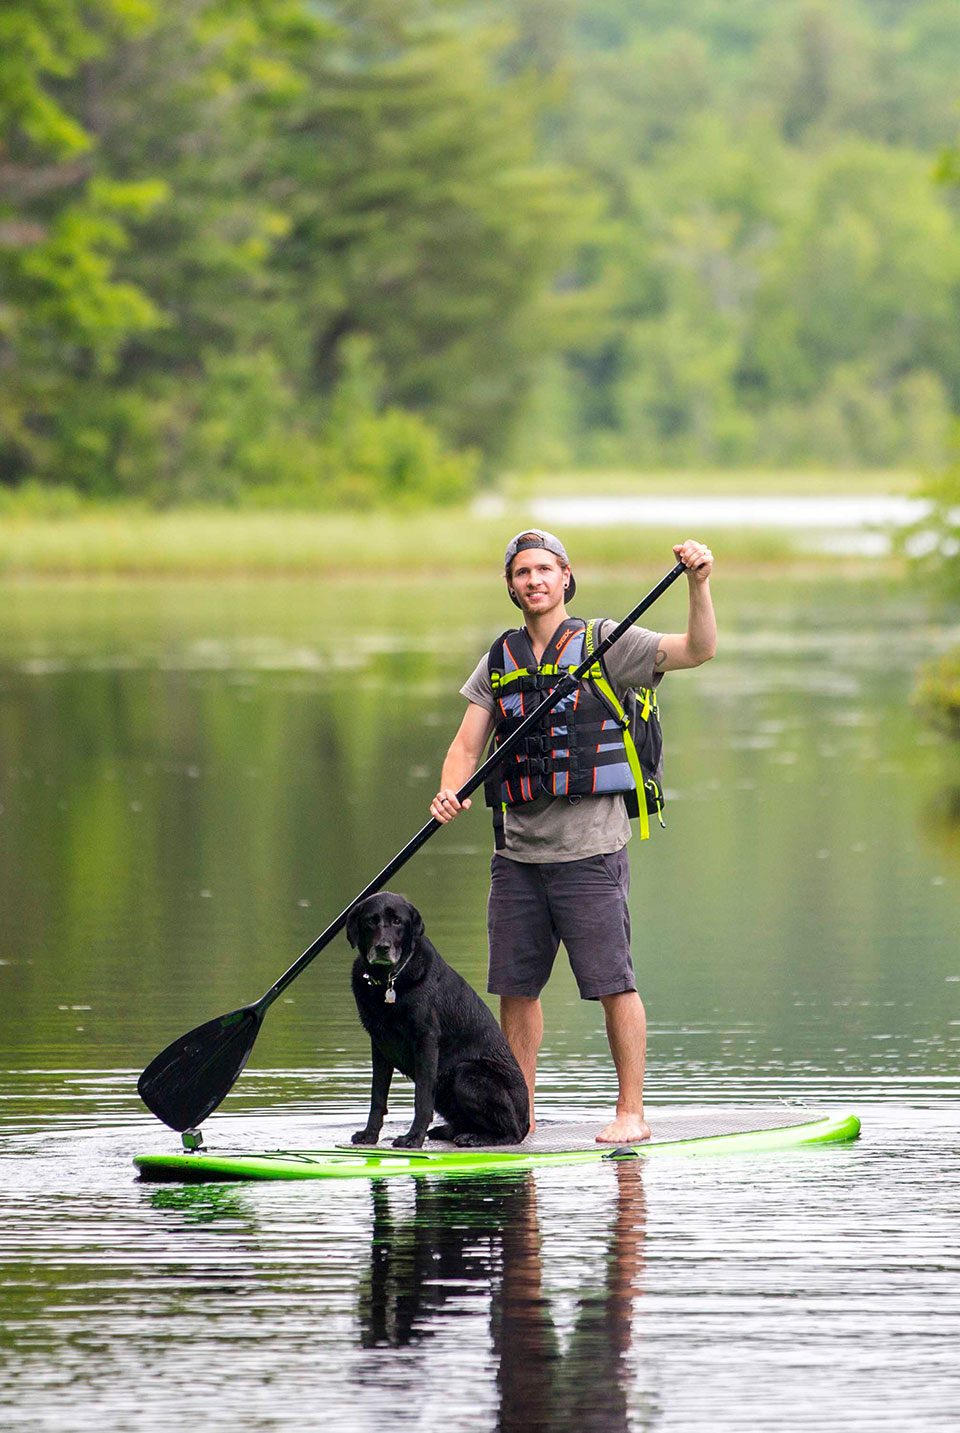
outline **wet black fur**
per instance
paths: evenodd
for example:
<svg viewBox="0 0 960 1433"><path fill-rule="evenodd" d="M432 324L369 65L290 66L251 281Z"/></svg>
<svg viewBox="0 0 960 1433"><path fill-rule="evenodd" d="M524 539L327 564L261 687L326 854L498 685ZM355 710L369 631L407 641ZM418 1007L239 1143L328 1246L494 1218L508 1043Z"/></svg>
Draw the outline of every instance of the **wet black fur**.
<svg viewBox="0 0 960 1433"><path fill-rule="evenodd" d="M530 1128L528 1094L523 1075L492 1013L469 984L443 960L425 935L421 914L403 898L385 891L369 898L351 912L346 928L347 939L359 952L352 969L352 986L361 1020L371 1039L373 1065L371 1106L366 1127L352 1135L355 1144L377 1144L386 1111L390 1082L396 1068L415 1083L415 1115L409 1131L392 1142L399 1147L421 1147L436 1109L446 1123L428 1131L433 1138L450 1139L460 1145L519 1144ZM395 969L395 1002L384 1001L389 976Z"/></svg>

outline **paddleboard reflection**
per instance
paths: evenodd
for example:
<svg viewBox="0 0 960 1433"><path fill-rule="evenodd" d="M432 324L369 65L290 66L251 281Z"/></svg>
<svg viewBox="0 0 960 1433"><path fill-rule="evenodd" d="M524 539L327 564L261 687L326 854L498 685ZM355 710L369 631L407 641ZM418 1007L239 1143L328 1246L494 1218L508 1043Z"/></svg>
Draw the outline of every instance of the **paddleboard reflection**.
<svg viewBox="0 0 960 1433"><path fill-rule="evenodd" d="M531 1173L509 1182L472 1179L416 1182L413 1209L401 1207L399 1192L386 1181L372 1184L373 1226L369 1266L362 1280L358 1311L363 1348L406 1347L435 1336L445 1310L453 1317L461 1311L464 1289L483 1289L489 1297L491 1342L497 1363L498 1413L496 1428L506 1433L535 1429L575 1429L611 1433L652 1426L659 1413L654 1401L638 1407L636 1385L635 1315L643 1290L646 1207L641 1161L614 1164L617 1192L612 1221L596 1232L603 1249L603 1278L578 1294L571 1330L561 1338L561 1312L545 1283L543 1243L538 1216L536 1179Z"/></svg>

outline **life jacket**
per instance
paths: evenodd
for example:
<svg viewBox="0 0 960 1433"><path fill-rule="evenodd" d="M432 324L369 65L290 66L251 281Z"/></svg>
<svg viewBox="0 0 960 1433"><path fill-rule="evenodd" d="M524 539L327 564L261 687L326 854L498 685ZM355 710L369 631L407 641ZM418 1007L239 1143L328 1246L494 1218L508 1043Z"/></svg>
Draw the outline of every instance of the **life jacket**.
<svg viewBox="0 0 960 1433"><path fill-rule="evenodd" d="M649 836L649 814L656 814L663 826L662 741L656 693L646 688L628 694L626 705L622 704L611 686L601 659L510 756L499 774L485 783L486 803L492 807L497 850L504 846L503 813L507 807L547 796L578 801L585 795L622 793L629 817L639 820L641 840ZM599 619L566 618L558 628L537 664L526 629L508 629L490 648L487 665L497 711L491 752L504 742L536 706L544 702L567 671L579 666L598 644Z"/></svg>

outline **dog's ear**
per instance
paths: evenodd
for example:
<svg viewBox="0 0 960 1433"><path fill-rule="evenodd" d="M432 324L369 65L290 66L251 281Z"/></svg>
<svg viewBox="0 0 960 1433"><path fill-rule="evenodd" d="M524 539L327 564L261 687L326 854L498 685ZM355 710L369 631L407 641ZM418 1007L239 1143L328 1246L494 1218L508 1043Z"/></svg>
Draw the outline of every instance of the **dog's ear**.
<svg viewBox="0 0 960 1433"><path fill-rule="evenodd" d="M412 946L416 946L419 942L424 933L424 922L419 910L407 901L410 922L411 942Z"/></svg>
<svg viewBox="0 0 960 1433"><path fill-rule="evenodd" d="M350 911L346 922L345 931L346 937L351 947L357 948L359 940L359 919L360 907L355 904Z"/></svg>

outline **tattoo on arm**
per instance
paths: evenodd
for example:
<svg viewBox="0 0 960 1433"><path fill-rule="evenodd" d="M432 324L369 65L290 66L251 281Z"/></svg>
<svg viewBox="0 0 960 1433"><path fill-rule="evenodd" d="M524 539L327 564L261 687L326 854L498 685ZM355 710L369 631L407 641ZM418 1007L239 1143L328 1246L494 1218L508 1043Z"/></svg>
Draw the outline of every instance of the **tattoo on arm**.
<svg viewBox="0 0 960 1433"><path fill-rule="evenodd" d="M667 652L660 648L657 652L655 662L655 670L659 670L663 668L667 659Z"/></svg>

